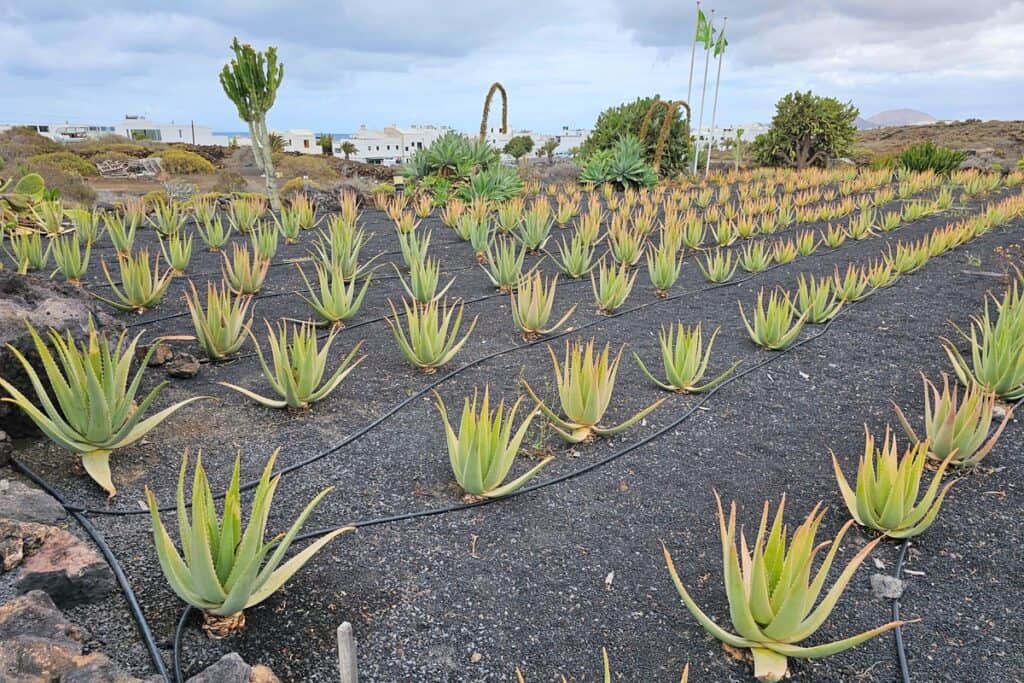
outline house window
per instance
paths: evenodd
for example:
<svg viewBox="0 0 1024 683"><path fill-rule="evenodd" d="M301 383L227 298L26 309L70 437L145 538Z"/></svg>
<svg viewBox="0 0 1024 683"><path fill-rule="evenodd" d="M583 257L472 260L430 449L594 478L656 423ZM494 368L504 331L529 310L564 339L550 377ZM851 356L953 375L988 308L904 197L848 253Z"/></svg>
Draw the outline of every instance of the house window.
<svg viewBox="0 0 1024 683"><path fill-rule="evenodd" d="M37 126L38 133L39 132L49 132L49 126L47 125L39 125L41 126Z"/></svg>
<svg viewBox="0 0 1024 683"><path fill-rule="evenodd" d="M310 147L310 143L309 139L304 139L303 144L304 148L308 149Z"/></svg>
<svg viewBox="0 0 1024 683"><path fill-rule="evenodd" d="M409 150L409 146L405 146L405 151L408 152Z"/></svg>

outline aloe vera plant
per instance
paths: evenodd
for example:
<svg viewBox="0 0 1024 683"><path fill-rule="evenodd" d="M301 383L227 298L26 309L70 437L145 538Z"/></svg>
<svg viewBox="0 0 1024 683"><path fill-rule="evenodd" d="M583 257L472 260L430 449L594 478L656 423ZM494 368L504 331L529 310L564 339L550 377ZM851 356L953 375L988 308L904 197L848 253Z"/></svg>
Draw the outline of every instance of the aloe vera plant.
<svg viewBox="0 0 1024 683"><path fill-rule="evenodd" d="M317 314L325 322L337 327L343 327L345 322L353 317L358 313L373 276L368 276L363 282L361 289L357 287L357 281L353 279L347 282L339 271L333 271L321 263L314 263L317 280L317 288L313 287L300 265L296 265L310 296L299 295Z"/></svg>
<svg viewBox="0 0 1024 683"><path fill-rule="evenodd" d="M787 264L793 262L797 257L799 252L797 244L792 240L780 240L774 244L771 254L771 258L775 263L782 264Z"/></svg>
<svg viewBox="0 0 1024 683"><path fill-rule="evenodd" d="M893 403L901 426L914 444L927 443L928 456L941 462L952 456L949 464L970 467L978 464L992 449L1012 417L1014 408L1006 409L1002 422L989 437L997 395L976 384L970 384L965 391L961 402L958 388L954 387L951 392L947 375L942 373L943 387L941 391L921 373L924 384L924 441L920 438L899 406Z"/></svg>
<svg viewBox="0 0 1024 683"><path fill-rule="evenodd" d="M535 252L543 249L549 238L553 220L551 216L551 208L547 201L536 201L524 212L517 235L528 251Z"/></svg>
<svg viewBox="0 0 1024 683"><path fill-rule="evenodd" d="M1014 401L1024 398L1024 306L1021 302L1017 285L1013 285L1005 294L1002 302L996 301L999 316L993 320L987 299L983 314L972 317L969 335L957 326L957 330L970 346L970 362L957 348L950 339L943 338L943 345L958 378L966 387L976 383L1005 401Z"/></svg>
<svg viewBox="0 0 1024 683"><path fill-rule="evenodd" d="M893 263L893 268L899 275L905 275L918 271L930 260L931 256L927 242L921 242L910 244L899 242L896 246L895 254L890 252L889 259Z"/></svg>
<svg viewBox="0 0 1024 683"><path fill-rule="evenodd" d="M234 230L240 233L246 234L251 231L266 212L267 206L266 200L261 197L249 196L251 197L236 197L229 203L228 218L229 223Z"/></svg>
<svg viewBox="0 0 1024 683"><path fill-rule="evenodd" d="M70 219L74 228L85 246L92 247L99 240L103 233L104 229L103 216L102 212L96 209L91 210L87 209L70 209L65 212Z"/></svg>
<svg viewBox="0 0 1024 683"><path fill-rule="evenodd" d="M757 273L767 270L771 265L773 260L772 252L767 249L764 242L758 241L751 241L746 244L740 253L739 259L739 264L746 272Z"/></svg>
<svg viewBox="0 0 1024 683"><path fill-rule="evenodd" d="M570 278L577 279L590 272L597 265L594 259L595 247L585 239L576 231L567 245L564 240L559 245L560 258L556 261L559 268Z"/></svg>
<svg viewBox="0 0 1024 683"><path fill-rule="evenodd" d="M223 256L222 275L233 293L249 295L258 293L263 285L270 265L269 261L263 260L238 243L233 244L232 256L230 260L225 252Z"/></svg>
<svg viewBox="0 0 1024 683"><path fill-rule="evenodd" d="M716 492L725 589L735 634L720 626L699 607L684 586L667 547L663 544L664 560L679 596L700 625L715 638L734 648L750 649L754 663L754 676L760 681L775 683L788 676L788 657L812 659L827 657L851 648L907 622L893 621L851 637L825 644L805 646L799 644L814 634L831 614L856 571L881 539L869 542L852 558L823 598L821 593L843 538L853 522L847 522L831 542L816 543L817 532L825 513L819 502L789 539L783 522L785 496L780 504L770 529L768 525L769 503L765 502L754 546L750 550L742 531L737 549L736 504L732 503L727 521L719 496ZM812 577L814 557L827 546L828 550Z"/></svg>
<svg viewBox="0 0 1024 683"><path fill-rule="evenodd" d="M873 291L870 286L865 273L850 263L845 272L841 274L837 265L833 275L833 289L842 302L860 301L870 295Z"/></svg>
<svg viewBox="0 0 1024 683"><path fill-rule="evenodd" d="M713 283L724 283L731 279L739 266L738 262L734 262L732 252L718 248L713 251L705 253L703 263L698 259L698 265L707 280Z"/></svg>
<svg viewBox="0 0 1024 683"><path fill-rule="evenodd" d="M655 288L656 295L661 298L666 297L670 288L675 284L681 272L682 262L676 250L662 245L656 249L649 249L647 255L647 267L649 279Z"/></svg>
<svg viewBox="0 0 1024 683"><path fill-rule="evenodd" d="M395 266L400 282L407 295L419 305L425 305L439 299L445 294L455 281L455 277L451 278L447 284L439 292L437 288L440 280L440 262L425 255L423 260L411 263L408 283Z"/></svg>
<svg viewBox="0 0 1024 683"><path fill-rule="evenodd" d="M85 273L87 269L91 252L91 246L86 245L83 254L81 241L78 232L74 232L69 235L62 235L51 240L52 250L56 268L54 274L59 271L67 282L76 286L80 284L80 279Z"/></svg>
<svg viewBox="0 0 1024 683"><path fill-rule="evenodd" d="M193 238L191 234L184 236L182 230L171 234L165 239L160 239L161 250L165 260L170 267L174 275L183 275L187 269L192 256Z"/></svg>
<svg viewBox="0 0 1024 683"><path fill-rule="evenodd" d="M560 365L552 347L547 347L553 363L560 402L564 418L550 409L537 395L524 379L524 388L550 421L554 430L568 442L578 443L590 440L596 436L607 436L616 434L639 422L659 406L665 399L658 400L618 425L606 426L600 424L610 404L624 347L622 347L614 358L610 358L610 345L605 345L603 351L595 354L595 342L592 338L585 344L566 340L564 364Z"/></svg>
<svg viewBox="0 0 1024 683"><path fill-rule="evenodd" d="M846 230L841 226L837 226L830 224L825 232L823 232L821 241L828 247L834 249L839 247L846 241L848 234Z"/></svg>
<svg viewBox="0 0 1024 683"><path fill-rule="evenodd" d="M124 217L112 212L104 214L104 224L118 255L127 255L131 252L134 242L136 229L136 225L131 223L127 223Z"/></svg>
<svg viewBox="0 0 1024 683"><path fill-rule="evenodd" d="M302 215L299 211L288 206L283 206L279 217L272 215L278 232L286 244L294 244L298 242L303 229L303 219Z"/></svg>
<svg viewBox="0 0 1024 683"><path fill-rule="evenodd" d="M99 299L120 310L133 310L141 312L153 307L161 301L173 277L173 273L170 269L160 272L160 255L155 253L151 269L148 250L141 249L134 255L118 255L118 260L121 283L120 287L113 281L105 261L101 259L101 265L109 285L117 300L101 297L94 294Z"/></svg>
<svg viewBox="0 0 1024 683"><path fill-rule="evenodd" d="M185 502L185 476L188 465L188 454L183 455L177 490L177 515L181 554L176 548L161 519L157 499L147 486L146 495L152 523L155 547L162 571L171 588L180 599L202 611L204 619L203 629L211 638L223 638L243 628L245 623L244 610L259 604L277 591L322 548L337 536L354 529L346 526L327 533L282 564L292 543L308 517L332 488L321 491L303 510L287 532L267 542L264 536L280 476L271 476L278 451L274 451L268 460L256 489L248 522L243 531L240 488L240 457L236 458L231 480L224 498L222 518L218 519L213 494L201 461L201 452L197 458L192 484L191 518Z"/></svg>
<svg viewBox="0 0 1024 683"><path fill-rule="evenodd" d="M15 347L8 347L20 362L43 409L38 408L12 384L0 377L0 385L9 395L1 400L17 405L44 434L60 447L78 454L88 475L111 496L117 494L111 478L109 459L111 452L129 446L142 438L174 413L189 404L207 397L191 397L143 419L153 401L168 382L161 382L138 403L136 399L148 361L157 345L153 344L139 363L137 371L129 383L131 365L137 356L136 351L141 333L127 343L127 332L122 332L113 344L104 333L97 332L90 318L87 339L79 347L69 331L65 337L52 328L48 334L53 353L34 328L26 323L46 377L46 385L31 364ZM46 386L54 392L52 400Z"/></svg>
<svg viewBox="0 0 1024 683"><path fill-rule="evenodd" d="M186 292L186 303L193 325L197 342L207 357L213 360L220 360L234 353L242 346L251 327L251 318L247 317L252 301L252 297L233 295L222 281L219 287L211 282L207 282L206 305L203 304L194 284L190 282L191 295Z"/></svg>
<svg viewBox="0 0 1024 683"><path fill-rule="evenodd" d="M232 230L230 223L226 229L220 215L215 215L198 223L196 229L199 234L201 239L207 247L209 251L219 251L228 243Z"/></svg>
<svg viewBox="0 0 1024 683"><path fill-rule="evenodd" d="M609 252L615 261L630 266L636 265L643 256L645 249L645 238L639 233L624 227L611 229L608 234Z"/></svg>
<svg viewBox="0 0 1024 683"><path fill-rule="evenodd" d="M674 326L662 327L659 333L659 345L666 378L664 382L656 378L648 369L638 354L632 354L643 373L658 386L667 391L696 394L711 390L727 378L743 361L736 361L724 372L702 385L710 360L712 348L720 328L715 329L705 347L703 341L701 323L689 329L681 322Z"/></svg>
<svg viewBox="0 0 1024 683"><path fill-rule="evenodd" d="M279 398L267 398L237 385L225 382L218 382L223 386L234 390L267 407L278 408L304 409L328 396L367 356L353 360L363 342L358 342L330 376L325 380L328 358L331 346L339 330L335 329L330 332L321 348L318 342L315 326L306 322L293 325L290 333L288 322L280 322L277 333L269 322L265 321L273 368L268 365L257 340L250 330L249 335L253 342L265 378Z"/></svg>
<svg viewBox="0 0 1024 683"><path fill-rule="evenodd" d="M496 226L499 231L509 234L514 233L517 229L524 210L524 203L522 197L517 197L498 203L496 209Z"/></svg>
<svg viewBox="0 0 1024 683"><path fill-rule="evenodd" d="M812 230L805 230L796 234L795 241L797 254L802 257L807 257L815 252L819 243L817 236Z"/></svg>
<svg viewBox="0 0 1024 683"><path fill-rule="evenodd" d="M250 241L255 255L260 261L271 262L277 253L279 241L279 232L276 224L263 221L258 221L249 232Z"/></svg>
<svg viewBox="0 0 1024 683"><path fill-rule="evenodd" d="M32 214L39 229L45 234L52 237L62 234L64 230L64 226L65 210L61 201L58 199L54 200L41 200L28 208Z"/></svg>
<svg viewBox="0 0 1024 683"><path fill-rule="evenodd" d="M333 270L338 268L347 282L362 275L381 254L377 254L365 262L360 264L360 255L363 248L372 236L368 237L364 230L356 228L354 223L348 223L332 217L325 234L322 230L314 243L313 258Z"/></svg>
<svg viewBox="0 0 1024 683"><path fill-rule="evenodd" d="M881 449L876 449L873 435L865 428L865 449L858 466L855 488L850 486L834 453L832 459L838 486L850 514L858 524L884 533L893 538L909 538L919 535L928 529L935 520L946 494L955 481L950 481L939 491L943 476L955 453L951 453L939 464L926 491L918 500L924 466L928 458L928 443L922 442L910 446L901 458L894 434L887 426Z"/></svg>
<svg viewBox="0 0 1024 683"><path fill-rule="evenodd" d="M404 233L399 232L397 236L403 260L407 268L411 268L413 264L422 262L426 256L428 251L432 233L429 231L424 232L415 231Z"/></svg>
<svg viewBox="0 0 1024 683"><path fill-rule="evenodd" d="M53 245L53 240L47 240L45 248L43 246L43 241L39 232L34 230L16 230L9 235L10 250L8 254L16 265L18 274L25 274L30 271L42 270L46 267Z"/></svg>
<svg viewBox="0 0 1024 683"><path fill-rule="evenodd" d="M592 288L599 310L604 313L612 313L622 306L628 298L631 292L639 271L634 272L630 277L627 263L623 262L616 265L606 266L603 260L598 267L598 274L596 280L592 273L591 278Z"/></svg>
<svg viewBox="0 0 1024 683"><path fill-rule="evenodd" d="M519 281L523 276L523 268L526 252L525 246L517 250L516 242L511 239L496 239L488 248L486 254L486 266L480 265L494 286L504 293L508 293L518 285Z"/></svg>
<svg viewBox="0 0 1024 683"><path fill-rule="evenodd" d="M396 230L399 234L408 234L416 231L422 221L415 221L416 216L412 213L408 212L402 212L396 220L394 221Z"/></svg>
<svg viewBox="0 0 1024 683"><path fill-rule="evenodd" d="M798 287L795 299L796 309L806 317L806 321L811 324L821 324L827 322L836 316L843 306L843 300L833 289L833 279L827 276L817 279L812 275L805 277L802 273L798 280Z"/></svg>
<svg viewBox="0 0 1024 683"><path fill-rule="evenodd" d="M459 340L458 335L463 317L464 305L460 302L450 307L436 299L423 306L412 304L402 299L408 333L403 329L399 314L393 303L388 300L394 317L385 319L392 331L394 338L407 362L428 374L436 372L438 368L448 363L465 344L476 325L478 317L474 317L465 335Z"/></svg>
<svg viewBox="0 0 1024 683"><path fill-rule="evenodd" d="M511 293L511 307L513 319L516 326L523 334L524 339L529 341L550 333L561 327L577 308L574 304L554 325L547 327L554 301L558 278L557 274L546 284L540 272L535 272L522 278L518 285L518 291Z"/></svg>
<svg viewBox="0 0 1024 683"><path fill-rule="evenodd" d="M529 412L513 435L513 427L517 411L524 397L519 397L508 410L504 410L504 401L499 402L492 412L490 408L489 388L485 386L482 402L475 388L473 398L465 400L458 433L451 426L445 406L439 394L435 391L436 404L444 425L450 462L457 482L468 495L489 498L499 498L514 492L539 473L553 458L548 456L518 478L504 484L530 423L539 411L536 407Z"/></svg>
<svg viewBox="0 0 1024 683"><path fill-rule="evenodd" d="M163 237L168 237L177 234L187 220L187 216L178 203L173 201L167 202L159 201L154 204L153 209L153 215L148 217L147 219L151 227Z"/></svg>
<svg viewBox="0 0 1024 683"><path fill-rule="evenodd" d="M807 314L798 314L795 306L787 292L779 290L772 291L766 302L763 288L758 294L751 321L747 318L741 303L739 306L741 317L751 339L760 346L769 350L781 350L790 346L796 339L802 329L807 318Z"/></svg>

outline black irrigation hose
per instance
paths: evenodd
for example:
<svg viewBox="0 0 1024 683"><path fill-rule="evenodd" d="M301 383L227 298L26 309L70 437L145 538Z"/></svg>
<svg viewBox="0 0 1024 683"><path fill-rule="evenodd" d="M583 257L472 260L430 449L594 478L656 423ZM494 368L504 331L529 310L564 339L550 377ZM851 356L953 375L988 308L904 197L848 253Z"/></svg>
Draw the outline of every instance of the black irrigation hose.
<svg viewBox="0 0 1024 683"><path fill-rule="evenodd" d="M902 683L911 683L911 677L903 637L901 626L897 626L894 630L895 646L901 674ZM895 579L900 580L906 555L911 542L909 538L906 538L901 545L895 568ZM900 620L900 601L897 597L892 604L892 618L895 622Z"/></svg>
<svg viewBox="0 0 1024 683"><path fill-rule="evenodd" d="M137 629L144 642L156 672L166 681L171 680L150 628L135 594L119 562L101 533L81 511L69 506L61 494L33 471L15 458L11 458L11 463L15 468L57 501L82 527L99 549L110 567L119 586L128 604L129 609L136 623Z"/></svg>

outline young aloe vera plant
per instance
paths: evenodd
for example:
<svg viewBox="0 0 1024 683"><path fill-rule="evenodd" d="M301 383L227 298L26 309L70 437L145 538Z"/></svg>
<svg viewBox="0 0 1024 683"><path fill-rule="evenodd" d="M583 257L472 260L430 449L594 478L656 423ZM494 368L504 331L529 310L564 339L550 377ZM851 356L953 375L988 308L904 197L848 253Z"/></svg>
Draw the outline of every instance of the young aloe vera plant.
<svg viewBox="0 0 1024 683"><path fill-rule="evenodd" d="M536 252L543 249L549 238L553 220L551 216L551 208L546 200L534 202L524 213L519 227L518 236L527 250L531 252Z"/></svg>
<svg viewBox="0 0 1024 683"><path fill-rule="evenodd" d="M103 233L103 216L102 212L96 209L91 210L85 209L71 209L66 212L82 242L88 247L92 246L99 240Z"/></svg>
<svg viewBox="0 0 1024 683"><path fill-rule="evenodd" d="M807 318L807 313L799 314L788 293L780 290L772 291L766 303L763 290L759 292L754 308L752 324L739 303L741 317L751 339L757 344L768 350L782 350L789 347L800 333Z"/></svg>
<svg viewBox="0 0 1024 683"><path fill-rule="evenodd" d="M209 251L219 251L228 243L232 230L230 223L226 228L220 215L215 215L198 223L196 228L202 240L207 247Z"/></svg>
<svg viewBox="0 0 1024 683"><path fill-rule="evenodd" d="M663 364L667 379L663 382L655 377L647 368L638 354L634 353L634 357L644 374L662 389L675 392L696 394L708 391L719 385L741 364L742 360L734 362L727 370L705 384L701 385L707 371L714 342L721 328L716 328L705 347L703 343L701 323L690 329L680 322L675 326L662 327L659 333L659 342Z"/></svg>
<svg viewBox="0 0 1024 683"><path fill-rule="evenodd" d="M355 223L348 223L332 217L325 235L322 230L314 245L313 258L334 270L338 268L347 282L362 275L381 254L378 254L361 264L359 260L362 249L369 240L364 230L355 228Z"/></svg>
<svg viewBox="0 0 1024 683"><path fill-rule="evenodd" d="M147 219L153 229L159 233L162 237L169 237L178 233L185 223L187 219L187 215L182 211L180 205L176 202L172 201L168 202L158 201L153 208L153 215Z"/></svg>
<svg viewBox="0 0 1024 683"><path fill-rule="evenodd" d="M887 426L881 450L875 449L873 436L865 425L865 451L859 462L855 489L849 485L833 452L832 457L837 483L850 514L858 524L882 532L891 537L900 539L917 536L929 528L936 517L947 492L956 480L948 482L940 492L939 488L944 474L955 453L950 453L938 466L927 489L918 502L917 497L925 464L928 458L929 445L926 441L910 446L900 459L895 436Z"/></svg>
<svg viewBox="0 0 1024 683"><path fill-rule="evenodd" d="M238 232L244 234L250 232L265 213L267 208L266 200L261 197L235 197L229 205L228 219L232 228Z"/></svg>
<svg viewBox="0 0 1024 683"><path fill-rule="evenodd" d="M161 382L138 404L136 398L148 360L158 345L153 344L139 363L137 371L129 384L131 364L137 358L136 350L141 333L126 344L127 332L122 332L113 345L104 333L98 333L90 318L87 339L78 347L69 331L66 338L52 328L48 335L57 359L33 327L26 323L53 394L51 398L43 381L29 362L16 348L8 347L20 362L42 406L42 411L9 382L0 377L0 386L10 395L1 400L17 405L44 434L61 447L79 454L86 473L111 496L117 493L111 479L109 457L112 451L129 446L143 437L167 418L188 404L208 397L193 397L177 403L143 419L150 405L168 382Z"/></svg>
<svg viewBox="0 0 1024 683"><path fill-rule="evenodd" d="M113 212L104 214L104 224L118 255L124 256L130 254L134 243L136 228L136 224L127 224L124 217Z"/></svg>
<svg viewBox="0 0 1024 683"><path fill-rule="evenodd" d="M493 285L503 293L507 293L516 287L523 276L522 271L526 253L525 245L517 250L516 242L512 239L496 239L488 248L486 254L486 267L481 266Z"/></svg>
<svg viewBox="0 0 1024 683"><path fill-rule="evenodd" d="M222 275L233 293L241 295L249 295L258 293L263 285L270 265L269 261L263 260L240 244L233 244L232 256L230 260L225 252L223 256Z"/></svg>
<svg viewBox="0 0 1024 683"><path fill-rule="evenodd" d="M47 240L44 249L43 242L40 232L33 230L18 230L9 235L10 250L8 254L16 265L18 274L25 274L30 271L42 270L46 267L53 245L53 240Z"/></svg>
<svg viewBox="0 0 1024 683"><path fill-rule="evenodd" d="M802 273L798 280L798 287L795 302L797 311L806 317L806 321L811 324L824 324L836 316L843 306L843 300L833 289L833 279L827 276L817 279L812 275L805 277Z"/></svg>
<svg viewBox="0 0 1024 683"><path fill-rule="evenodd" d="M929 457L941 461L952 455L951 465L969 467L977 465L992 449L1015 412L1011 408L1006 410L1002 422L989 437L997 395L973 383L965 390L962 403L957 386L950 390L948 376L942 373L943 387L941 391L923 375L925 404L924 419L925 440L920 439L902 410L893 402L900 424L914 444L927 443Z"/></svg>
<svg viewBox="0 0 1024 683"><path fill-rule="evenodd" d="M292 543L308 517L331 488L321 491L303 510L287 532L267 542L264 535L280 476L271 476L278 451L274 451L266 465L256 489L247 525L243 531L240 488L240 457L236 459L231 481L225 494L222 517L218 519L212 491L201 462L201 452L197 458L192 486L191 520L185 500L185 476L188 465L188 453L183 456L177 491L177 516L182 554L178 552L161 519L156 497L147 487L146 494L154 535L154 543L162 571L171 588L180 599L202 611L204 619L203 630L212 638L223 638L243 628L245 624L244 610L259 604L278 590L323 547L339 534L354 530L350 527L340 528L326 534L281 565Z"/></svg>
<svg viewBox="0 0 1024 683"><path fill-rule="evenodd" d="M613 227L608 233L609 251L613 259L617 262L632 266L638 263L645 253L645 239L643 235L636 231L623 226L617 229Z"/></svg>
<svg viewBox="0 0 1024 683"><path fill-rule="evenodd" d="M866 274L852 264L849 264L845 273L840 273L837 265L833 275L833 288L836 294L842 302L860 301L873 293L867 279Z"/></svg>
<svg viewBox="0 0 1024 683"><path fill-rule="evenodd" d="M250 332L264 376L280 399L267 398L239 386L225 382L218 383L244 395L267 407L278 408L304 409L328 396L365 359L365 355L353 361L362 344L361 340L344 359L329 378L324 382L330 348L339 330L335 329L330 332L322 348L318 344L315 326L309 323L294 324L290 335L287 322L282 321L276 334L270 323L265 321L273 368L269 367L254 335Z"/></svg>
<svg viewBox="0 0 1024 683"><path fill-rule="evenodd" d="M705 253L704 262L698 261L698 265L707 280L713 283L723 283L729 281L735 273L738 266L738 262L734 262L732 252L722 249L716 249L712 252Z"/></svg>
<svg viewBox="0 0 1024 683"><path fill-rule="evenodd" d="M445 294L455 281L455 276L438 292L438 286L440 279L440 262L428 256L424 256L422 261L413 262L410 267L409 280L405 279L397 267L392 264L403 288L408 296L420 305L425 305L439 299Z"/></svg>
<svg viewBox="0 0 1024 683"><path fill-rule="evenodd" d="M192 256L193 238L191 234L185 236L182 230L171 234L165 239L160 239L161 249L165 260L170 267L174 275L179 276L185 274Z"/></svg>
<svg viewBox="0 0 1024 683"><path fill-rule="evenodd" d="M560 366L552 347L548 347L554 366L560 402L565 418L552 411L537 395L524 379L523 384L525 389L552 423L552 427L568 442L577 443L591 440L594 436L607 436L616 434L637 423L658 407L666 399L659 399L617 426L604 426L600 424L609 406L614 388L616 376L624 347L620 349L615 358L610 358L610 345L606 345L601 353L595 353L595 341L592 339L585 344L566 341L565 364Z"/></svg>
<svg viewBox="0 0 1024 683"><path fill-rule="evenodd" d="M831 542L816 543L817 532L826 511L818 504L788 540L783 520L785 496L780 504L770 530L768 526L769 502L765 502L754 546L750 550L741 529L739 549L736 542L736 503L732 503L727 521L718 492L715 492L722 549L724 581L734 633L727 631L701 610L683 585L667 547L663 545L665 562L679 596L700 625L715 638L734 648L749 649L753 657L755 677L760 681L775 683L788 676L788 657L817 659L845 651L907 622L895 621L835 642L812 646L798 645L816 632L832 612L856 571L882 538L869 542L853 557L820 602L819 598L842 540L853 522L847 522ZM827 551L812 579L814 557L826 547Z"/></svg>
<svg viewBox="0 0 1024 683"><path fill-rule="evenodd" d="M86 273L91 253L91 246L87 245L83 254L81 241L77 232L73 232L69 235L62 235L51 240L52 248L56 269L53 274L60 272L68 283L76 286L80 284L80 279Z"/></svg>
<svg viewBox="0 0 1024 683"><path fill-rule="evenodd" d="M251 296L234 296L222 281L219 288L211 282L207 282L207 294L205 307L202 303L195 286L190 280L191 295L186 291L186 303L193 325L198 344L209 359L220 360L234 353L242 346L251 327L251 318L247 318L252 300Z"/></svg>
<svg viewBox="0 0 1024 683"><path fill-rule="evenodd" d="M584 239L577 230L573 235L568 245L563 239L559 245L560 259L557 260L557 265L569 278L577 279L590 272L596 265L594 259L595 247Z"/></svg>
<svg viewBox="0 0 1024 683"><path fill-rule="evenodd" d="M317 314L323 321L336 327L343 327L345 322L357 314L372 279L372 275L365 279L361 289L357 289L357 281L353 279L347 283L338 270L332 271L322 263L314 263L317 277L317 288L313 287L299 264L295 264L309 293L309 297L298 294Z"/></svg>
<svg viewBox="0 0 1024 683"><path fill-rule="evenodd" d="M603 259L598 268L598 275L596 279L592 273L591 278L592 289L600 311L607 314L612 313L622 306L628 298L639 272L635 272L630 277L628 264L624 262L607 267Z"/></svg>
<svg viewBox="0 0 1024 683"><path fill-rule="evenodd" d="M277 224L264 221L257 221L249 235L253 250L259 260L267 262L271 262L276 254L278 248L279 236Z"/></svg>
<svg viewBox="0 0 1024 683"><path fill-rule="evenodd" d="M760 241L753 241L747 243L740 252L739 263L743 270L753 273L758 273L766 270L771 266L773 259L772 252L767 249L764 242Z"/></svg>
<svg viewBox="0 0 1024 683"><path fill-rule="evenodd" d="M284 239L286 244L293 244L297 243L303 230L302 217L299 211L286 205L283 206L279 217L272 215L278 232Z"/></svg>
<svg viewBox="0 0 1024 683"><path fill-rule="evenodd" d="M62 234L64 230L64 225L65 211L63 205L59 199L55 200L43 200L29 207L32 214L39 229L45 234L52 237Z"/></svg>
<svg viewBox="0 0 1024 683"><path fill-rule="evenodd" d="M530 423L539 411L536 407L528 414L513 435L514 418L524 397L519 397L506 413L503 400L491 411L490 407L489 388L485 386L482 402L478 402L478 391L474 389L473 398L465 400L458 434L452 429L444 403L435 390L436 404L444 425L450 461L456 479L466 494L487 498L498 498L510 494L530 480L553 459L550 455L521 476L504 484Z"/></svg>
<svg viewBox="0 0 1024 683"><path fill-rule="evenodd" d="M670 289L676 282L681 272L682 262L677 250L663 244L657 248L648 250L646 259L649 279L655 288L656 295L660 298L666 297Z"/></svg>
<svg viewBox="0 0 1024 683"><path fill-rule="evenodd" d="M407 268L411 268L414 263L422 262L427 255L432 234L429 230L424 232L415 231L406 233L398 232L397 236L403 260Z"/></svg>
<svg viewBox="0 0 1024 683"><path fill-rule="evenodd" d="M509 234L514 233L518 228L524 209L524 203L522 198L513 198L497 204L497 215L496 228L502 232Z"/></svg>
<svg viewBox="0 0 1024 683"><path fill-rule="evenodd" d="M552 326L546 327L550 317L555 295L558 277L556 274L546 285L541 273L535 271L520 280L517 291L511 294L511 307L513 319L516 326L523 334L524 339L528 341L536 339L543 335L551 333L561 327L577 308L575 304Z"/></svg>
<svg viewBox="0 0 1024 683"><path fill-rule="evenodd" d="M458 352L466 342L476 325L478 317L474 318L465 335L459 340L458 335L463 316L464 305L459 303L449 308L447 304L434 300L422 306L402 300L408 329L408 334L403 330L398 311L389 299L394 318L385 318L403 355L408 362L427 374L435 373L438 368L448 363Z"/></svg>
<svg viewBox="0 0 1024 683"><path fill-rule="evenodd" d="M100 260L106 278L118 301L94 295L104 302L120 310L126 311L133 310L141 312L153 307L161 301L173 277L173 272L169 269L161 272L159 268L160 262L160 254L154 254L152 269L150 269L148 250L140 249L136 255L118 255L121 284L120 289L114 282L105 261Z"/></svg>
<svg viewBox="0 0 1024 683"><path fill-rule="evenodd" d="M1015 284L1006 293L1002 301L995 301L999 316L994 321L990 314L989 301L986 301L984 313L979 316L972 316L970 335L956 328L970 346L970 363L949 339L943 339L944 347L960 382L966 386L976 384L991 392L1004 401L1016 401L1024 397L1024 306L1020 297L1018 288Z"/></svg>

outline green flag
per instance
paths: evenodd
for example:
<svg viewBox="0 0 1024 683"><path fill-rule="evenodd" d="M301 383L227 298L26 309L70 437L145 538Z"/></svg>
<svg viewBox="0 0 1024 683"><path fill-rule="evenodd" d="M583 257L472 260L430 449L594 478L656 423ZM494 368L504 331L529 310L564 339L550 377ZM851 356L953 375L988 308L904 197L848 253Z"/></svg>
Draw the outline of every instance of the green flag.
<svg viewBox="0 0 1024 683"><path fill-rule="evenodd" d="M711 26L702 10L698 8L697 24L695 42L699 43L703 43L705 50L710 49L713 38L713 32Z"/></svg>
<svg viewBox="0 0 1024 683"><path fill-rule="evenodd" d="M728 42L725 37L724 30L721 33L720 31L714 47L714 56L717 57L721 55L725 50L728 45Z"/></svg>

